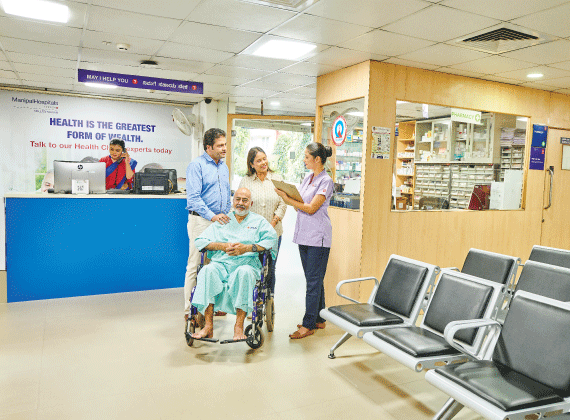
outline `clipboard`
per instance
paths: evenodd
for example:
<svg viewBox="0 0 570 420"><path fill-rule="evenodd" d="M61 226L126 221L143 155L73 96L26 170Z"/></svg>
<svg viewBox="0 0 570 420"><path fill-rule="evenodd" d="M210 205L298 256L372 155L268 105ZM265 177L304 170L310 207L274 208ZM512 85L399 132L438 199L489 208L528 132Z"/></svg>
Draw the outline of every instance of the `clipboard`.
<svg viewBox="0 0 570 420"><path fill-rule="evenodd" d="M275 180L271 180L275 187L280 190L285 192L288 196L294 199L303 203L304 202L298 190L295 185L280 181Z"/></svg>

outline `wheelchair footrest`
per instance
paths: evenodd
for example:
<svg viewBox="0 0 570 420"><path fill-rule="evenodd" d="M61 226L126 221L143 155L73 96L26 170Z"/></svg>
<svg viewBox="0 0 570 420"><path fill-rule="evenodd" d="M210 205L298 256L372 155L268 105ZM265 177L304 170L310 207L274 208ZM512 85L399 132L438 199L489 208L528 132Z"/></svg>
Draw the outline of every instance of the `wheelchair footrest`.
<svg viewBox="0 0 570 420"><path fill-rule="evenodd" d="M226 344L233 343L244 342L248 340L246 337L245 339L241 339L237 340L229 339L221 341L220 344Z"/></svg>
<svg viewBox="0 0 570 420"><path fill-rule="evenodd" d="M192 340L203 341L212 343L216 343L220 340L217 339L211 338L197 338L191 337L194 339Z"/></svg>

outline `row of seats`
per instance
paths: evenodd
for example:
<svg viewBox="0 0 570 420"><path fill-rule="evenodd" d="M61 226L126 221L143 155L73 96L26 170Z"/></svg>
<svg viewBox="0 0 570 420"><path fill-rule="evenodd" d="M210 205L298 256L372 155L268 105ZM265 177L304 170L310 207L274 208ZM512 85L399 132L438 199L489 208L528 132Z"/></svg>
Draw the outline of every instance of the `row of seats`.
<svg viewBox="0 0 570 420"><path fill-rule="evenodd" d="M461 270L454 268L440 269L436 266L396 255L391 256L380 281L372 277L341 281L337 286L337 293L354 303L326 308L321 311L321 316L347 332L331 349L329 358L335 358L334 351L352 336L359 338L378 350L417 372L429 369L426 379L451 397L434 419L451 419L465 405L489 419L521 419L530 414L570 411L570 346L570 295L570 251L535 246L516 281L520 258L474 249L470 250ZM343 284L375 280L375 285L367 303L362 303L341 294Z"/></svg>

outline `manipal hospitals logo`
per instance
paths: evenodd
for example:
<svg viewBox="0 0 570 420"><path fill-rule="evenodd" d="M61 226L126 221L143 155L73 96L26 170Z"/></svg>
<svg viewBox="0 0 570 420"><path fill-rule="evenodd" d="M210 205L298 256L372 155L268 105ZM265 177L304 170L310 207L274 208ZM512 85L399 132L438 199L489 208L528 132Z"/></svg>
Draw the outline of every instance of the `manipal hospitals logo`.
<svg viewBox="0 0 570 420"><path fill-rule="evenodd" d="M12 96L12 105L14 108L25 109L30 109L34 112L39 113L58 114L59 109L59 105L58 101L52 100L44 100L36 98L21 98Z"/></svg>

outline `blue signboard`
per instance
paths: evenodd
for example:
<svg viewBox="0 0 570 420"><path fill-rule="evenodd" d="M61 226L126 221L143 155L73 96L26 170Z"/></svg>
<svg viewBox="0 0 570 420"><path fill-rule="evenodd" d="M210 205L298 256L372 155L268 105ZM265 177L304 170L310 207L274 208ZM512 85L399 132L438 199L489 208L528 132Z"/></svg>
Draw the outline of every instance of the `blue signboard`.
<svg viewBox="0 0 570 420"><path fill-rule="evenodd" d="M545 160L545 149L541 147L531 147L530 160L529 165L529 169L534 170L544 170Z"/></svg>
<svg viewBox="0 0 570 420"><path fill-rule="evenodd" d="M203 94L203 83L199 82L183 81L131 75L120 74L80 69L78 71L78 82L88 82L115 85L121 87L156 90L184 93L197 94Z"/></svg>
<svg viewBox="0 0 570 420"><path fill-rule="evenodd" d="M540 147L544 148L546 147L547 139L547 133L548 127L546 126L533 124L533 129L532 142L531 146L534 147Z"/></svg>

